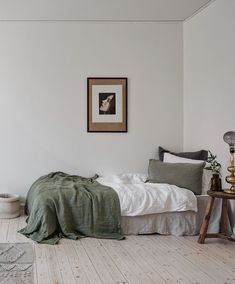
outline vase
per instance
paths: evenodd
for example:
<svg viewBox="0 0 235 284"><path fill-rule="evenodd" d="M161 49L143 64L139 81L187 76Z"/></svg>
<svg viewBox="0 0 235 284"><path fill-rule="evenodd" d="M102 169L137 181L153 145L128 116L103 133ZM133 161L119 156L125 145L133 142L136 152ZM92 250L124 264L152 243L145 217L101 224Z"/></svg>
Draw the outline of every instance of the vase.
<svg viewBox="0 0 235 284"><path fill-rule="evenodd" d="M211 183L210 190L215 191L221 191L222 189L221 180L219 176L219 174L213 174L211 179Z"/></svg>

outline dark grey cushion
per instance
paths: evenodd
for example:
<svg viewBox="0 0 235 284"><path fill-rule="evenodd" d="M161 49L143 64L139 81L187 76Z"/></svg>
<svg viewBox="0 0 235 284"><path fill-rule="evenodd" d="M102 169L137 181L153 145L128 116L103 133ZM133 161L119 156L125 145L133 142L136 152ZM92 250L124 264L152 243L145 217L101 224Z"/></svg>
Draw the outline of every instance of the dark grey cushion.
<svg viewBox="0 0 235 284"><path fill-rule="evenodd" d="M158 150L159 154L159 158L162 162L164 158L164 153L169 153L180 157L189 158L187 159L201 160L206 161L208 157L208 151L204 150L202 150L194 152L185 152L175 153L165 149L159 146Z"/></svg>
<svg viewBox="0 0 235 284"><path fill-rule="evenodd" d="M199 195L202 191L202 178L203 170L205 163L194 164L188 163L167 163L157 160L151 159L150 161L149 159L148 176L146 182L159 183L165 183L174 185L191 190L195 194Z"/></svg>

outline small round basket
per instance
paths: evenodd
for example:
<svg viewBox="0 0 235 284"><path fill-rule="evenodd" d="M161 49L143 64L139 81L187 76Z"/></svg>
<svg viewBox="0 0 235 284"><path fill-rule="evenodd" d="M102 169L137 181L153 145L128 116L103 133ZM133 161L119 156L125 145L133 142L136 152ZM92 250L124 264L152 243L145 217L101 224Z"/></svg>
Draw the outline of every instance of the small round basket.
<svg viewBox="0 0 235 284"><path fill-rule="evenodd" d="M19 216L20 214L20 203L19 196L17 195L6 193L0 193L0 218L7 218L5 219L11 218L15 218Z"/></svg>

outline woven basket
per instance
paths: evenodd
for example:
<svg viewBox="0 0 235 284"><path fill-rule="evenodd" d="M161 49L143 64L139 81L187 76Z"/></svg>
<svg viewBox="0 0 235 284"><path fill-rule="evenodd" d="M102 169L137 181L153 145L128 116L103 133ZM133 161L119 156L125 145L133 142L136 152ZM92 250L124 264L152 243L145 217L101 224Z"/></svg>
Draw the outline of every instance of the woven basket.
<svg viewBox="0 0 235 284"><path fill-rule="evenodd" d="M0 218L15 218L19 216L20 214L20 203L19 196L17 195L6 193L0 193Z"/></svg>

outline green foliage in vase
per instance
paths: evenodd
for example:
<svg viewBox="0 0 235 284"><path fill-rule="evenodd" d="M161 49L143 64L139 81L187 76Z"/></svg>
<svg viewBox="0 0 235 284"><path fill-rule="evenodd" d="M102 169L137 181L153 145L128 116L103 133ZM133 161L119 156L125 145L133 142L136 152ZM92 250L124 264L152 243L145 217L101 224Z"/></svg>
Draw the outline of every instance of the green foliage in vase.
<svg viewBox="0 0 235 284"><path fill-rule="evenodd" d="M216 160L217 156L212 154L210 150L208 150L208 157L207 162L209 165L205 167L205 169L210 170L211 170L213 174L218 174L220 175L221 164Z"/></svg>

